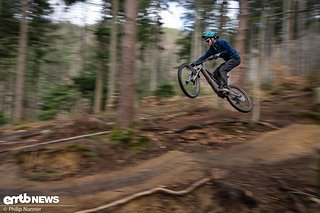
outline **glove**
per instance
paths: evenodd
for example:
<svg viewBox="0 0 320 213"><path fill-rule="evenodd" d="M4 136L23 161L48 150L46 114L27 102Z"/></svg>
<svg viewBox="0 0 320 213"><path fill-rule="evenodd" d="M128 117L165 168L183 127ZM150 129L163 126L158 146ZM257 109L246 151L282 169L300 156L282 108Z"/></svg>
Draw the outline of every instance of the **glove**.
<svg viewBox="0 0 320 213"><path fill-rule="evenodd" d="M192 67L195 67L196 66L195 62L193 62L189 65Z"/></svg>
<svg viewBox="0 0 320 213"><path fill-rule="evenodd" d="M217 59L220 55L219 53L216 54L212 56L213 59Z"/></svg>

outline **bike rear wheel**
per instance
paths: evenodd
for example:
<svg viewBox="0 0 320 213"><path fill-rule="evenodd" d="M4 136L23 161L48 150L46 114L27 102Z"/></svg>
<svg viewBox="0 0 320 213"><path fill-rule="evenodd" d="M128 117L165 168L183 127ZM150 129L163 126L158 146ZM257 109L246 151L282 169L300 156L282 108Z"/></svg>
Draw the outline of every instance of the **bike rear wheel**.
<svg viewBox="0 0 320 213"><path fill-rule="evenodd" d="M244 90L237 86L231 85L229 85L230 92L227 96L227 99L230 104L238 111L246 113L251 111L253 107L252 101L251 100L247 93Z"/></svg>
<svg viewBox="0 0 320 213"><path fill-rule="evenodd" d="M182 90L185 95L191 98L194 98L198 96L200 92L200 84L199 77L194 75L196 75L196 71L189 65L187 64L183 64L179 66L178 71L178 78L179 84Z"/></svg>

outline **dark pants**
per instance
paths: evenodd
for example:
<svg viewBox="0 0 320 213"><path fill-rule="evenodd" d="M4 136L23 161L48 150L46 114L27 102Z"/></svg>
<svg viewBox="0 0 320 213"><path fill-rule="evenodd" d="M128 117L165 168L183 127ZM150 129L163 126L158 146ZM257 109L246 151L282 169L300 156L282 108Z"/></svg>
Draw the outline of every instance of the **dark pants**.
<svg viewBox="0 0 320 213"><path fill-rule="evenodd" d="M233 68L237 66L241 63L241 59L240 58L238 59L231 59L221 64L216 70L214 74L216 76L218 75L217 71L219 72L222 82L224 86L228 85L228 77L227 73L233 69Z"/></svg>

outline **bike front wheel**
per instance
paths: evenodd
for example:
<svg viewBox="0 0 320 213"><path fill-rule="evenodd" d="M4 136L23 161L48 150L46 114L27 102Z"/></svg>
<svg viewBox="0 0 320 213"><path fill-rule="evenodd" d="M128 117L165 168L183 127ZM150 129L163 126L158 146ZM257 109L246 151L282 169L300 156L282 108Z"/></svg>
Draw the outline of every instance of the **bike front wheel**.
<svg viewBox="0 0 320 213"><path fill-rule="evenodd" d="M228 102L238 111L246 113L251 111L253 107L252 101L251 100L247 93L244 90L237 86L231 85L229 85L230 92L228 93L227 98Z"/></svg>
<svg viewBox="0 0 320 213"><path fill-rule="evenodd" d="M185 64L180 65L178 69L178 78L179 84L182 90L185 95L191 98L194 98L198 96L200 92L200 81L198 76L194 76L196 75L196 71L189 65L185 63Z"/></svg>

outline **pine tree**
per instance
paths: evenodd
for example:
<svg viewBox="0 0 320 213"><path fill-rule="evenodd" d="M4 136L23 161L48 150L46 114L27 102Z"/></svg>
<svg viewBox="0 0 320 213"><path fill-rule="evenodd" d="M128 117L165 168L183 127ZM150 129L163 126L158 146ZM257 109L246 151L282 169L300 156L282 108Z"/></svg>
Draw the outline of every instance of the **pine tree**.
<svg viewBox="0 0 320 213"><path fill-rule="evenodd" d="M136 50L137 26L136 27L137 21L136 21L138 10L138 2L136 1L126 0L125 5L125 13L124 34L122 40L122 68L121 77L120 100L119 107L117 117L117 124L122 128L127 129L133 124L134 118L134 109L135 87L135 70Z"/></svg>

